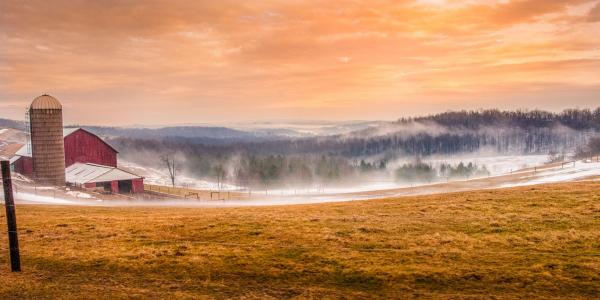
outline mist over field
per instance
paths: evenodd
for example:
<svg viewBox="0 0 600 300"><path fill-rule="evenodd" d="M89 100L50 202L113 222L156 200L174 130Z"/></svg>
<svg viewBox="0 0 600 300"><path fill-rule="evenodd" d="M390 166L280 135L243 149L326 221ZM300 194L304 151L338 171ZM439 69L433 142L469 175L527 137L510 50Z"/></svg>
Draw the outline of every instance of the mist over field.
<svg viewBox="0 0 600 300"><path fill-rule="evenodd" d="M600 107L594 110L582 109L569 109L559 113L540 111L502 111L498 110L460 111L413 118L405 118L392 122L349 122L257 123L240 125L235 129L225 127L187 126L143 128L82 126L106 138L108 142L119 150L120 164L144 175L148 184L172 185L171 179L167 175L164 157L170 157L177 165L176 185L204 189L229 190L247 189L304 192L342 191L347 192L385 189L487 177L508 174L517 170L570 159L584 152L590 139L600 136ZM6 119L2 124L7 127L21 128L24 124Z"/></svg>
<svg viewBox="0 0 600 300"><path fill-rule="evenodd" d="M300 137L286 135L251 138L246 136L235 138L226 136L216 141L199 133L194 127L159 129L151 134L130 131L126 137L118 135L125 129L105 128L103 132L110 137L109 141L121 150L121 158L134 165L147 167L159 172L163 168L160 157L170 155L177 161L181 172L180 184L193 185L201 181L218 183L219 188L253 187L263 189L326 188L359 187L366 190L370 186L375 189L477 178L509 173L516 170L552 162L566 160L583 151L589 140L600 135L600 108L593 110L566 110L560 113L552 113L541 111L500 111L496 110L451 112L418 118L402 119L395 122L370 123L367 127L341 134Z"/></svg>

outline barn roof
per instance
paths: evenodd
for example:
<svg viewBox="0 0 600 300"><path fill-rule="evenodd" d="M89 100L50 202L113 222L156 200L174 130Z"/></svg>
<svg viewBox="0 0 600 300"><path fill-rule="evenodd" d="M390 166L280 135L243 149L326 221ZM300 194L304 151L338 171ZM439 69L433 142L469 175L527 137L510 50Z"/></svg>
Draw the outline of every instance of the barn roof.
<svg viewBox="0 0 600 300"><path fill-rule="evenodd" d="M81 128L64 128L63 131L63 138L68 136L76 131L81 129L84 130Z"/></svg>
<svg viewBox="0 0 600 300"><path fill-rule="evenodd" d="M21 149L24 145L20 143L8 143L4 144L0 141L0 156L8 158L15 156L17 152L21 150Z"/></svg>
<svg viewBox="0 0 600 300"><path fill-rule="evenodd" d="M55 98L49 95L45 94L35 98L31 104L30 109L62 109L62 106L60 102Z"/></svg>
<svg viewBox="0 0 600 300"><path fill-rule="evenodd" d="M66 182L74 184L96 183L101 182L107 182L125 180L142 179L142 177L118 168L89 163L76 163L66 168Z"/></svg>
<svg viewBox="0 0 600 300"><path fill-rule="evenodd" d="M21 156L14 156L10 158L9 161L10 164L14 164L20 157Z"/></svg>
<svg viewBox="0 0 600 300"><path fill-rule="evenodd" d="M17 156L32 157L31 151L29 149L27 145L23 145L14 155Z"/></svg>
<svg viewBox="0 0 600 300"><path fill-rule="evenodd" d="M117 153L119 153L114 147L105 141L97 135L95 133L91 132L90 131L80 127L75 127L77 128L64 128L63 131L63 138L65 138L70 135L80 130L92 135L98 138L99 139L110 148Z"/></svg>

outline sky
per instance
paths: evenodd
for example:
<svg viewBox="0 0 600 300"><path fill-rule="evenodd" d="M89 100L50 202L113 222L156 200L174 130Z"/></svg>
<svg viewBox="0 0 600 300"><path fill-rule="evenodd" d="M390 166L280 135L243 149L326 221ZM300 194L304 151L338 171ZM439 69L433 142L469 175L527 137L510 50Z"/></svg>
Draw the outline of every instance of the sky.
<svg viewBox="0 0 600 300"><path fill-rule="evenodd" d="M565 108L600 107L600 0L476 0L316 1L284 0L280 1L180 0L161 1L1 0L0 5L0 117L23 120L26 107L36 96L47 93L63 102L66 123L108 125L252 122L272 120L387 120L459 109L540 109L559 111Z"/></svg>

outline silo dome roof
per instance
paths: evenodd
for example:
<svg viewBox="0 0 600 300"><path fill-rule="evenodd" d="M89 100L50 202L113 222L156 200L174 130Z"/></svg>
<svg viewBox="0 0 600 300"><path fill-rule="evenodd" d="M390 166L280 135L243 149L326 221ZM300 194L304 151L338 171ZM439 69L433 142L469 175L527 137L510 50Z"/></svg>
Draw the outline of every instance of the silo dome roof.
<svg viewBox="0 0 600 300"><path fill-rule="evenodd" d="M62 106L60 102L55 98L49 95L45 94L35 98L31 104L30 109L62 109Z"/></svg>

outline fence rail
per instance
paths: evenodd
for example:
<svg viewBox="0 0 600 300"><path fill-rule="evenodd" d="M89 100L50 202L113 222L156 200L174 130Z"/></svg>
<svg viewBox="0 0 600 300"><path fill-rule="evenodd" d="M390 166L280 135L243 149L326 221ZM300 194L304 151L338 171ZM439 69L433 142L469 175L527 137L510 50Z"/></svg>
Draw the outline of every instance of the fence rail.
<svg viewBox="0 0 600 300"><path fill-rule="evenodd" d="M174 187L158 185L148 184L144 184L144 188L146 191L175 196L188 199L207 200L224 200L247 199L253 194L249 191L245 192L241 191L226 191L204 190L194 189L182 187Z"/></svg>

